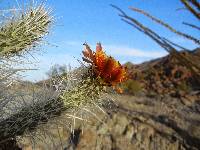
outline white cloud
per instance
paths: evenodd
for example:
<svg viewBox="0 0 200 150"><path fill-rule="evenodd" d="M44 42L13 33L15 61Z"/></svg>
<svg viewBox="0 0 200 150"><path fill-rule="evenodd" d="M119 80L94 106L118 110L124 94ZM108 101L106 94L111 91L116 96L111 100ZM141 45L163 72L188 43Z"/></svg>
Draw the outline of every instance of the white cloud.
<svg viewBox="0 0 200 150"><path fill-rule="evenodd" d="M106 45L105 48L107 53L111 54L109 55L124 56L130 57L147 58L155 58L162 57L168 54L167 53L167 52L163 50L156 50L158 51L154 50L155 51L149 50L150 51L145 50L137 49L124 46L116 46Z"/></svg>
<svg viewBox="0 0 200 150"><path fill-rule="evenodd" d="M106 45L102 44L103 48L105 49L108 54L116 56L126 56L130 57L147 58L156 58L161 57L167 55L167 52L164 50L146 50L138 49L126 46L120 45ZM73 46L75 47L80 46L82 45L80 41L64 41L66 42L62 42L64 47L69 46ZM95 50L96 45L88 43L93 50Z"/></svg>

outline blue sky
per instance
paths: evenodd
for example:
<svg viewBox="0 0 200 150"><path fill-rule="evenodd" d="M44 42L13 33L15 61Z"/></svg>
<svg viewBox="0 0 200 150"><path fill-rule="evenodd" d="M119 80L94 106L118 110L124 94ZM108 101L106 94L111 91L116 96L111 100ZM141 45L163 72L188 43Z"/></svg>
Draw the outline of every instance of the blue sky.
<svg viewBox="0 0 200 150"><path fill-rule="evenodd" d="M24 74L26 76L25 79L35 81L41 80L46 78L45 74L53 64L71 64L73 67L78 65L77 59L81 59L81 52L83 49L83 43L86 42L94 49L97 42L101 42L106 52L122 62L123 63L129 61L136 63L141 63L141 62L166 55L167 53L150 39L127 24L121 21L117 11L109 5L113 4L121 8L130 15L136 18L146 25L153 29L162 35L179 44L183 45L187 48L195 48L196 45L169 32L167 30L152 22L148 19L141 15L131 11L127 8L130 6L136 7L144 10L176 27L178 29L188 33L191 33L197 37L199 36L197 32L181 24L182 21L190 22L198 25L200 24L197 19L192 16L185 10L180 11L176 11L177 8L181 8L184 6L177 0L166 0L168 1L160 0L47 0L46 4L53 9L53 16L55 16L55 24L51 27L50 34L44 39L51 44L40 47L41 51L39 52L34 52L33 54L37 60L31 60L38 63L33 67L39 69L36 71L30 71ZM15 0L0 0L1 5L0 9L7 8L17 4ZM31 56L27 55L28 58L32 59ZM19 4L23 0L19 0Z"/></svg>

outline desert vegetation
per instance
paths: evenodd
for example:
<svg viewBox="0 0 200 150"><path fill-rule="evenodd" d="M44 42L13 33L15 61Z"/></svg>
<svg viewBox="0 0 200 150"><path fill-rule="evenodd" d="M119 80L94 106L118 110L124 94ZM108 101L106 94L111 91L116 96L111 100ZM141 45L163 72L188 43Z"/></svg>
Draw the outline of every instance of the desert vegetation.
<svg viewBox="0 0 200 150"><path fill-rule="evenodd" d="M149 37L169 53L167 56L136 65L129 62L123 65L113 57L106 54L103 44L99 43L96 44L96 49L92 50L88 43L83 43L82 60L79 60L80 66L72 69L70 66L64 66L54 65L47 74L49 79L35 83L20 80L20 74L33 68L17 67L20 64L26 64L26 60L22 59L25 54L31 54L31 52L43 43L51 28L55 21L52 10L44 5L46 3L30 3L21 10L16 10L6 11L0 25L0 150L31 149L65 149L69 150L82 149L116 150L131 149L170 149L181 150L190 149L197 150L200 146L200 77L200 47L200 39L190 34L178 30L174 27L143 10L131 6L130 9L133 13L138 13L169 31L185 39L193 42L198 47L194 50L190 50L158 34L147 26L125 12L119 6L111 5L119 13L119 17L125 22ZM200 20L200 3L196 0L180 0L185 10L191 13L196 19ZM199 32L200 28L195 24L188 22L183 22L183 25Z"/></svg>

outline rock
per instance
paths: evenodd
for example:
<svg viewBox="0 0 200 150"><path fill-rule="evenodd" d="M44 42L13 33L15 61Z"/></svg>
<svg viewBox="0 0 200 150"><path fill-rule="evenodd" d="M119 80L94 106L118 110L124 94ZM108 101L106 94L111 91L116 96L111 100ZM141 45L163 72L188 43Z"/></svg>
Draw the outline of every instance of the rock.
<svg viewBox="0 0 200 150"><path fill-rule="evenodd" d="M114 123L112 127L110 128L112 128L111 131L113 133L117 136L122 135L124 132L126 128L126 127L129 123L129 122L126 116L122 116L121 114L116 114L113 118L114 120L113 121Z"/></svg>
<svg viewBox="0 0 200 150"><path fill-rule="evenodd" d="M85 130L84 130L82 134L81 133L79 138L80 142L79 140L78 144L76 148L78 150L87 150L92 149L94 149L92 148L96 146L97 136L97 132L96 134L95 129L91 130L92 129L87 129Z"/></svg>
<svg viewBox="0 0 200 150"><path fill-rule="evenodd" d="M98 136L98 140L96 142L96 146L92 148L94 149L95 147L95 150L112 150L112 146L113 148L112 144L113 146L112 140L110 135L105 135L107 136Z"/></svg>
<svg viewBox="0 0 200 150"><path fill-rule="evenodd" d="M134 129L133 126L129 125L126 127L125 138L130 141L131 141L134 133Z"/></svg>
<svg viewBox="0 0 200 150"><path fill-rule="evenodd" d="M105 125L105 126L98 129L97 132L98 135L104 135L108 134L109 130L109 126Z"/></svg>
<svg viewBox="0 0 200 150"><path fill-rule="evenodd" d="M140 141L141 143L142 137L141 133L137 133L136 136L137 141Z"/></svg>
<svg viewBox="0 0 200 150"><path fill-rule="evenodd" d="M181 102L185 105L187 106L191 106L192 105L191 101L186 98L181 98Z"/></svg>
<svg viewBox="0 0 200 150"><path fill-rule="evenodd" d="M96 126L91 126L91 124L86 124L83 129L83 133L80 133L77 141L77 145L68 145L65 150L133 150L182 150L189 149L193 150L197 149L198 141L196 145L192 145L193 141L189 138L184 136L188 136L193 138L200 139L200 129L199 124L200 120L199 113L200 104L195 101L195 105L192 103L192 107L188 107L190 101L185 98L184 100L185 105L182 104L180 98L174 98L169 95L163 97L159 96L150 98L148 97L138 97L120 96L115 100L119 104L115 111L109 110L110 116L106 118L104 118L103 123L96 121ZM69 144L70 134L66 135L60 134L61 136L68 137L68 140L62 140ZM57 144L55 148L51 148L48 150L62 149ZM52 130L52 134L56 137L56 130ZM149 101L151 101L153 105L148 105ZM41 146L42 150L46 148ZM64 132L64 130L60 130L60 132ZM59 143L56 139L55 143ZM188 146L186 149L186 143ZM38 147L40 144L38 142ZM184 141L184 144L181 142ZM28 146L26 142L26 146Z"/></svg>
<svg viewBox="0 0 200 150"><path fill-rule="evenodd" d="M200 137L200 126L192 125L189 127L190 134L194 136L195 137Z"/></svg>

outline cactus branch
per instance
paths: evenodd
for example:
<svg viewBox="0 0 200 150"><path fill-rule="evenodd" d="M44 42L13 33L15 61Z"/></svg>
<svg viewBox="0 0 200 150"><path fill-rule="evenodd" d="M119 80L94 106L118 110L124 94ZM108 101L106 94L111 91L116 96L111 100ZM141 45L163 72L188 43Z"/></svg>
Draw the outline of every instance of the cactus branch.
<svg viewBox="0 0 200 150"><path fill-rule="evenodd" d="M51 12L42 5L39 5L39 6L28 9L24 12L15 12L18 13L0 27L0 56L4 56L8 57L18 55L22 52L29 50L31 48L35 47L37 43L41 40L42 36L43 38L48 32L49 27L52 22L52 18L50 15Z"/></svg>

